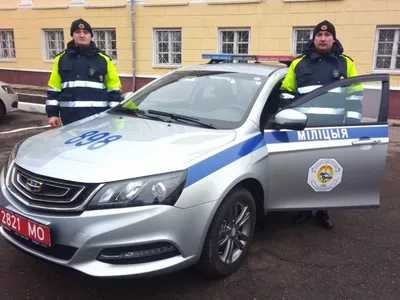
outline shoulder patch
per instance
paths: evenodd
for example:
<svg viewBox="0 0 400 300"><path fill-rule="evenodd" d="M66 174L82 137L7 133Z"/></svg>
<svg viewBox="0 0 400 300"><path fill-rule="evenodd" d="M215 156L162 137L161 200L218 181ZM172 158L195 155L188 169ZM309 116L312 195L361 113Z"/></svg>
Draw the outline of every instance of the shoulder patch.
<svg viewBox="0 0 400 300"><path fill-rule="evenodd" d="M342 56L349 59L353 62L354 60L350 57L344 54L341 54L341 56Z"/></svg>

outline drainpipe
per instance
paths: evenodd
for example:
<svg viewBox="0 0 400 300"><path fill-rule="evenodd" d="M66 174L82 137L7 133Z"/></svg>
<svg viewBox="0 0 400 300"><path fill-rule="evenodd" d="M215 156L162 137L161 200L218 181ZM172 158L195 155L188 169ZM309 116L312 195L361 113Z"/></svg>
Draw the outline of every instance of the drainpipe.
<svg viewBox="0 0 400 300"><path fill-rule="evenodd" d="M136 89L136 49L135 30L135 13L134 4L135 0L130 0L131 6L131 17L132 37L132 91L133 93Z"/></svg>

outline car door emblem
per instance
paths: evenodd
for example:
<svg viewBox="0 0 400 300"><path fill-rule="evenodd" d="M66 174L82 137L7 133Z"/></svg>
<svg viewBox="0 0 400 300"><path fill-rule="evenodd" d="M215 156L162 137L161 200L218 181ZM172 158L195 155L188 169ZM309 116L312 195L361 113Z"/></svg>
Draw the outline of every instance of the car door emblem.
<svg viewBox="0 0 400 300"><path fill-rule="evenodd" d="M341 183L343 170L342 166L334 159L319 159L316 163L312 165L309 169L307 183L317 192L329 192Z"/></svg>
<svg viewBox="0 0 400 300"><path fill-rule="evenodd" d="M26 186L31 192L38 193L42 191L44 186L44 183L41 182L33 179L27 179L26 182Z"/></svg>

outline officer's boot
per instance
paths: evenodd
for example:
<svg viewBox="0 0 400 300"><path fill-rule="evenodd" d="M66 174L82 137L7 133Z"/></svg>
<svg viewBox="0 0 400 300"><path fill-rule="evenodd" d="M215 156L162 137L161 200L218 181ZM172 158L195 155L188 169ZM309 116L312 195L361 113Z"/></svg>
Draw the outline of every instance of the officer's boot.
<svg viewBox="0 0 400 300"><path fill-rule="evenodd" d="M328 229L332 229L334 226L334 225L329 215L328 211L324 210L321 210L316 212L316 220L319 225L324 228Z"/></svg>
<svg viewBox="0 0 400 300"><path fill-rule="evenodd" d="M312 211L301 211L295 215L292 219L293 223L296 224L300 224L304 223L307 219L312 218Z"/></svg>

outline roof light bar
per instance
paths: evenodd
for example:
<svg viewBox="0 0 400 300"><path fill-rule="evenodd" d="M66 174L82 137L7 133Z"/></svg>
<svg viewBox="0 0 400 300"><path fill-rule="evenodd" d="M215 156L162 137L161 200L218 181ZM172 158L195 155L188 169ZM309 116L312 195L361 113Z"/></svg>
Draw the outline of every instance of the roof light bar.
<svg viewBox="0 0 400 300"><path fill-rule="evenodd" d="M258 62L259 61L292 61L295 57L296 56L274 55L257 55Z"/></svg>
<svg viewBox="0 0 400 300"><path fill-rule="evenodd" d="M242 61L255 61L256 63L262 61L276 61L287 64L291 62L295 57L296 56L292 56L288 55L289 56L281 55L248 55L242 54L244 55L232 54L202 54L202 58L205 59L211 59L210 63L225 61L241 60Z"/></svg>
<svg viewBox="0 0 400 300"><path fill-rule="evenodd" d="M202 54L202 58L204 59L223 60L230 60L228 61L235 60L245 60L249 61L250 60L257 60L255 55L243 55L225 54Z"/></svg>

